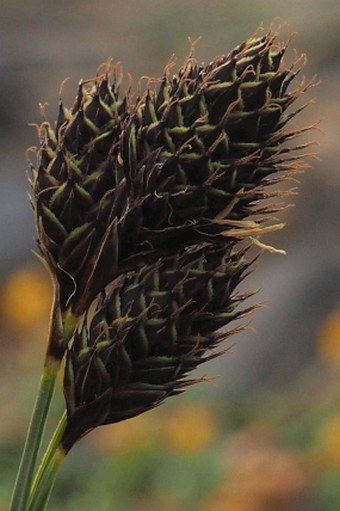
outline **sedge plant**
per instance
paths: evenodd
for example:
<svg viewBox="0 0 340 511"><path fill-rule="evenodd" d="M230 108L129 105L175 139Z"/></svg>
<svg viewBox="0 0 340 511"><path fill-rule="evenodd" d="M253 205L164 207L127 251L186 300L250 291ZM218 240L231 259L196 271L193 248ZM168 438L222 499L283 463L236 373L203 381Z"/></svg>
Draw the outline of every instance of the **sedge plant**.
<svg viewBox="0 0 340 511"><path fill-rule="evenodd" d="M263 249L278 251L262 243L261 235L284 227L273 215L283 208L281 198L290 194L277 185L304 169L307 143L297 139L310 128L290 127L292 121L311 101L296 103L315 83L296 78L305 63L305 56L297 56L289 66L283 59L290 41L278 42L279 30L270 29L266 34L257 33L227 54L215 58L207 65L199 65L191 52L178 72L173 72L173 63L168 64L159 80L150 81L138 97L120 91L117 68L109 65L93 79L81 82L72 108L66 108L60 99L58 120L53 124L45 121L38 127L39 146L35 151L36 161L31 164L32 205L37 229L37 243L42 260L49 270L54 286L54 296L46 354L41 380L12 498L11 511L41 511L46 510L58 468L74 445L95 428L132 418L153 408L198 380L189 376L197 366L223 353L222 342L241 327L226 327L254 308L244 303L251 293L238 292L239 283L253 270L253 262ZM65 411L39 464L39 450L57 376L62 366L63 372Z"/></svg>

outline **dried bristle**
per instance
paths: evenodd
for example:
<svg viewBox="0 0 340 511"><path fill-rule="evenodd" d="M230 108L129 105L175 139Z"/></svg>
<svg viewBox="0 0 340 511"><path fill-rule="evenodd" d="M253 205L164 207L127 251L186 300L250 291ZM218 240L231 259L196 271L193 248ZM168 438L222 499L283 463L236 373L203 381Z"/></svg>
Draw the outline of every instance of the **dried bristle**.
<svg viewBox="0 0 340 511"><path fill-rule="evenodd" d="M77 439L98 425L118 422L144 412L158 405L167 397L178 393L195 380L188 380L187 376L195 367L219 354L215 349L229 334L216 331L245 313L236 307L247 297L235 294L235 289L242 279L249 264L243 258L244 252L235 252L231 242L228 247L209 245L195 248L168 258L161 259L155 264L117 278L106 293L99 299L91 318L87 318L76 334L72 345L67 352L64 389L68 413L68 427L63 439L63 445L67 451Z"/></svg>

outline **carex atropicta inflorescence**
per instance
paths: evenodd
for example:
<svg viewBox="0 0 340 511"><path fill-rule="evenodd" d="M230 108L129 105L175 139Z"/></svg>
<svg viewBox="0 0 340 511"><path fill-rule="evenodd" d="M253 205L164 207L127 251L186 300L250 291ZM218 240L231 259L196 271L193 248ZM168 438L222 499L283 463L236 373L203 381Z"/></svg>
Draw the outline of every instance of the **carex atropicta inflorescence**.
<svg viewBox="0 0 340 511"><path fill-rule="evenodd" d="M304 104L290 108L314 83L294 82L304 63L303 55L286 66L284 58L289 42L278 44L275 29L266 34L253 36L228 54L216 58L207 65L199 65L191 53L177 73L172 75L171 66L167 66L162 77L134 99L131 93L121 94L114 72L99 74L95 79L80 83L74 106L69 110L61 103L55 128L45 121L39 128L40 142L37 165L32 167L33 204L36 216L39 248L57 282L58 299L57 304L62 319L68 314L75 318L73 337L58 350L59 357L67 350L64 389L68 413L68 424L63 441L66 449L94 427L128 418L150 409L185 387L188 373L205 360L215 356L215 348L226 335L219 330L243 312L235 307L247 297L234 291L248 267L244 246L252 244L261 234L282 227L271 215L282 207L275 200L286 192L268 187L304 168L304 143L293 142L307 129L289 128L289 122L303 109Z"/></svg>

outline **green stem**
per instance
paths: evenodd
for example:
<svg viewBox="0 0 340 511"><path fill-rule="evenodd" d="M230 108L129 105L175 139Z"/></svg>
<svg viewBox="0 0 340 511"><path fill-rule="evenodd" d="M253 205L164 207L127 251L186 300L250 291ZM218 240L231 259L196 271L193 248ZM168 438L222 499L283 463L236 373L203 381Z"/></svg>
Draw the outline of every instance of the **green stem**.
<svg viewBox="0 0 340 511"><path fill-rule="evenodd" d="M65 451L60 447L58 447L51 458L48 465L43 473L35 492L34 497L31 502L27 510L30 511L44 511L48 503L49 497L53 488L56 477L57 471L61 463L64 459L66 455Z"/></svg>
<svg viewBox="0 0 340 511"><path fill-rule="evenodd" d="M14 487L10 511L25 511L28 496L32 480L37 457L48 412L54 389L56 377L61 363L48 357L41 378L37 396L26 438L25 444L18 472L16 482Z"/></svg>
<svg viewBox="0 0 340 511"><path fill-rule="evenodd" d="M52 460L54 455L58 448L64 431L67 424L67 415L65 411L60 420L54 432L50 442L45 453L39 468L34 479L31 489L29 500L29 504L30 506L35 498L36 492L47 469Z"/></svg>

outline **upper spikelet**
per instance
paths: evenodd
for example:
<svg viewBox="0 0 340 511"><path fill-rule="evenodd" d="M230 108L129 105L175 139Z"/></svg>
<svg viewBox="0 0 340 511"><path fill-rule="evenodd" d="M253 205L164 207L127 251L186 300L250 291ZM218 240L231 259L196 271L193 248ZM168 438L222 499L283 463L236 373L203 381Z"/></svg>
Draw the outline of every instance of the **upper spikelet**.
<svg viewBox="0 0 340 511"><path fill-rule="evenodd" d="M127 119L123 130L120 161L129 186L131 197L139 197L140 221L135 227L135 243L138 251L148 247L152 249L159 248L169 239L173 245L194 243L203 239L211 240L225 236L238 238L256 235L279 226L263 227L262 222L278 206L272 203L265 209L260 201L274 195L268 191L268 185L283 178L285 174L303 166L301 154L293 152L303 146L286 146L285 141L298 137L304 130L288 130L286 125L301 109L286 111L311 85L298 84L294 90L289 91L289 86L300 70L304 60L301 56L289 67L284 66L283 59L288 43L280 46L275 42L276 34L270 33L264 36L246 41L227 55L216 58L207 66L199 66L191 55L177 74L170 78L168 70L156 90L148 89L136 106L136 111ZM249 222L249 216L265 213L257 222Z"/></svg>
<svg viewBox="0 0 340 511"><path fill-rule="evenodd" d="M39 248L57 278L61 311L69 310L77 317L81 316L98 293L117 276L204 242L223 244L255 236L283 226L270 221L269 214L277 209L277 204L263 200L282 193L268 190L268 186L303 166L302 144L286 145L287 141L298 137L304 130L289 130L286 125L303 107L287 110L312 84L299 83L290 91L290 86L303 65L303 56L288 67L282 62L288 43L279 45L276 41L277 34L271 31L265 35L249 39L228 54L215 58L210 64L199 66L191 54L178 73L171 77L167 67L157 88L148 88L135 103L120 99L115 78L111 84L107 74L81 84L73 109L69 111L61 105L59 118L54 129L45 121L40 128L40 145L37 168L33 168L33 202L37 219Z"/></svg>

